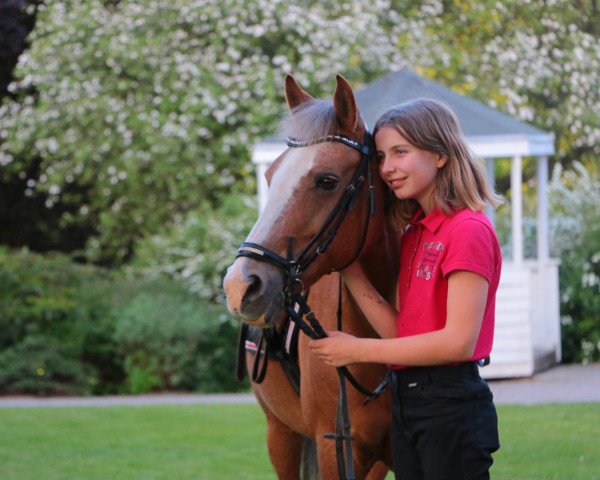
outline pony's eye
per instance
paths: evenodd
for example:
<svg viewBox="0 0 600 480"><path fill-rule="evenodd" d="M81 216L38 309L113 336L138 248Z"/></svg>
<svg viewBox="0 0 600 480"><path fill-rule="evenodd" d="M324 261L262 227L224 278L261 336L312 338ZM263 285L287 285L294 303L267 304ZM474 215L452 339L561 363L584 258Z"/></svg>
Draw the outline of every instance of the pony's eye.
<svg viewBox="0 0 600 480"><path fill-rule="evenodd" d="M328 191L334 190L338 185L339 181L336 177L329 175L323 175L318 177L315 183L317 188Z"/></svg>

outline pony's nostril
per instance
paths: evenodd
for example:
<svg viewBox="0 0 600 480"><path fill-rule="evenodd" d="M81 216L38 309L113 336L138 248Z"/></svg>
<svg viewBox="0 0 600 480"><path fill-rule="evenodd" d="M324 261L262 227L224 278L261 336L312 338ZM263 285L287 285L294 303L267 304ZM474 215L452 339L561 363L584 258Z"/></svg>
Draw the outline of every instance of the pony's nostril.
<svg viewBox="0 0 600 480"><path fill-rule="evenodd" d="M261 294L262 289L263 285L263 282L259 276L255 275L251 275L249 278L248 287L246 291L246 298L252 299Z"/></svg>

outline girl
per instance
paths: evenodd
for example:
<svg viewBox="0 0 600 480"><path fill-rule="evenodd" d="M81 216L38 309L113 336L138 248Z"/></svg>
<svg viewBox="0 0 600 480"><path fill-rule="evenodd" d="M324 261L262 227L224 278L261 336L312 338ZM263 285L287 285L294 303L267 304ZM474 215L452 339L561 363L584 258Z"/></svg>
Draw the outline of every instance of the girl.
<svg viewBox="0 0 600 480"><path fill-rule="evenodd" d="M487 479L492 461L491 453L499 448L496 413L489 388L479 375L478 366L488 358L492 347L494 323L495 297L500 275L501 257L498 241L492 225L482 211L486 200L496 207L501 201L488 185L482 163L470 152L454 114L445 106L433 100L419 99L392 108L378 120L374 132L379 173L396 197L390 213L397 224L404 229L400 249L401 265L398 288L398 311L381 297L366 277L361 266L356 262L342 272L344 280L365 316L382 339L359 338L339 332L329 332L330 337L310 342L311 350L326 363L335 367L360 362L388 363L392 372L392 430L393 464L396 479Z"/></svg>

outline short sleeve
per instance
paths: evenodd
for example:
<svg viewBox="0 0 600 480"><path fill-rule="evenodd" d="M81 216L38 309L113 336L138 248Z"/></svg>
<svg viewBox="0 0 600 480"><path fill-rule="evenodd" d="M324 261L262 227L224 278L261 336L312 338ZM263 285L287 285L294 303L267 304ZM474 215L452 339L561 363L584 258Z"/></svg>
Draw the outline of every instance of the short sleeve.
<svg viewBox="0 0 600 480"><path fill-rule="evenodd" d="M468 218L456 224L450 233L445 257L441 265L441 269L444 277L457 270L463 270L473 272L482 276L490 283L494 274L500 263L500 250L496 235L491 226L478 219Z"/></svg>

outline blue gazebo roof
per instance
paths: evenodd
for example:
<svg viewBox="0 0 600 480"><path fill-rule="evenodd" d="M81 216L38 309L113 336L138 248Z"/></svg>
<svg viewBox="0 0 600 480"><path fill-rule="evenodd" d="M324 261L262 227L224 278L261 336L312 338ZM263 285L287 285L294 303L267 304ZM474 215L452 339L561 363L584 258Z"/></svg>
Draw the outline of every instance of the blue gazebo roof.
<svg viewBox="0 0 600 480"><path fill-rule="evenodd" d="M371 128L383 112L394 105L419 97L433 98L446 104L454 111L458 118L466 138L472 149L481 156L489 158L510 157L516 155L529 156L552 155L554 151L554 140L552 134L515 119L509 115L498 111L472 98L462 95L419 75L406 67L382 77L356 90L355 94L360 113ZM276 134L264 139L261 143L270 144L281 144L284 140Z"/></svg>

